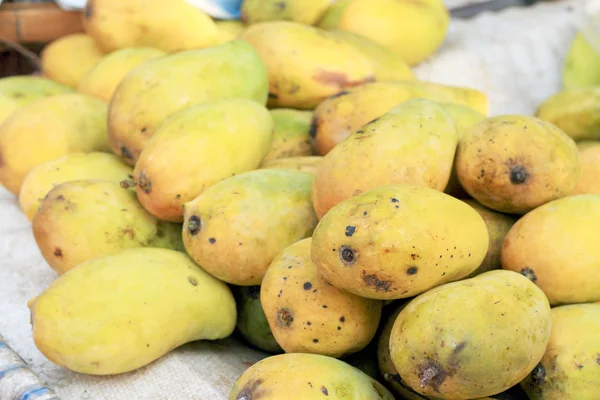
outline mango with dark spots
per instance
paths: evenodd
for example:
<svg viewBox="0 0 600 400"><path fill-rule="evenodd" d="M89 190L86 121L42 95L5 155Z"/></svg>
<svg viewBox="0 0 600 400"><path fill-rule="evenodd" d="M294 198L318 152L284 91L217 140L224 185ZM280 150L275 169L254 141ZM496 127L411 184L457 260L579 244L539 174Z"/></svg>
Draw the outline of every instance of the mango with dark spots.
<svg viewBox="0 0 600 400"><path fill-rule="evenodd" d="M184 244L189 255L208 272L227 283L242 286L250 286L259 285L270 264L281 250L300 240L311 236L317 221L310 199L311 187L313 176L306 172L278 169L264 169L244 173L227 179L207 189L194 200L185 204L185 214L183 232Z"/></svg>
<svg viewBox="0 0 600 400"><path fill-rule="evenodd" d="M600 304L579 304L556 307L552 309L552 331L546 351L541 361L526 379L521 382L521 386L525 389L531 400L564 400L568 399L587 400L596 400L600 391L600 332Z"/></svg>
<svg viewBox="0 0 600 400"><path fill-rule="evenodd" d="M598 260L600 260L600 249L596 233L600 224L600 195L571 195L570 196L550 202L526 214L514 225L505 237L501 255L503 268L520 273L528 277L542 289L552 305L600 301L600 274L598 274Z"/></svg>
<svg viewBox="0 0 600 400"><path fill-rule="evenodd" d="M43 256L48 263L58 274L62 274L84 262L96 258L117 253L122 249L142 247L159 247L183 251L183 245L180 233L181 225L157 220L146 211L137 200L134 192L123 188L117 183L104 180L80 180L61 183L50 191L42 202L39 210L33 218L32 225L35 240Z"/></svg>
<svg viewBox="0 0 600 400"><path fill-rule="evenodd" d="M487 253L489 239L485 223L480 215L469 205L439 191L424 187L397 184L377 187L340 203L331 209L320 221L313 234L311 258L325 279L337 287L363 297L383 300L408 298L445 283L464 278L479 266Z"/></svg>
<svg viewBox="0 0 600 400"><path fill-rule="evenodd" d="M543 292L533 283L521 275L510 271L499 270L487 272L472 278L439 286L424 293L409 302L400 312L393 325L390 340L390 351L392 360L403 382L420 394L438 399L472 399L494 395L512 387L525 378L535 367L542 358L550 337L552 323L550 306Z"/></svg>
<svg viewBox="0 0 600 400"><path fill-rule="evenodd" d="M315 354L289 353L266 358L253 365L240 376L231 390L228 399L233 400L349 400L394 400L393 395L378 382L361 371L340 360L330 357Z"/></svg>
<svg viewBox="0 0 600 400"><path fill-rule="evenodd" d="M523 214L543 204L571 193L580 175L580 163L577 148L574 141L554 125L533 117L516 115L504 115L485 119L468 130L459 143L456 158L456 170L461 185L472 197L485 206L497 211L518 214Z"/></svg>
<svg viewBox="0 0 600 400"><path fill-rule="evenodd" d="M263 163L283 158L311 156L313 153L309 134L312 116L312 112L289 109L276 109L270 111L274 125L272 146L270 151L264 159Z"/></svg>
<svg viewBox="0 0 600 400"><path fill-rule="evenodd" d="M285 169L298 170L304 172L310 173L314 175L316 173L318 165L323 161L323 157L319 156L305 156L303 157L294 157L277 159L270 161L266 161L261 164L261 169Z"/></svg>
<svg viewBox="0 0 600 400"><path fill-rule="evenodd" d="M572 194L600 194L600 142L596 141L583 141L578 143L577 144L581 167L581 173L573 191Z"/></svg>
<svg viewBox="0 0 600 400"><path fill-rule="evenodd" d="M243 22L249 25L263 22L283 20L284 21L291 21L308 25L313 25L318 22L330 4L330 0L244 0L242 3L241 13Z"/></svg>
<svg viewBox="0 0 600 400"><path fill-rule="evenodd" d="M287 353L304 353L319 354L338 358L342 356L360 351L373 339L378 326L383 302L364 298L343 291L331 285L320 275L318 270L311 260L311 237L297 242L281 251L270 265L263 279L261 293L261 301L270 326L277 341ZM284 323L281 319L281 310L287 310L294 317L290 323Z"/></svg>

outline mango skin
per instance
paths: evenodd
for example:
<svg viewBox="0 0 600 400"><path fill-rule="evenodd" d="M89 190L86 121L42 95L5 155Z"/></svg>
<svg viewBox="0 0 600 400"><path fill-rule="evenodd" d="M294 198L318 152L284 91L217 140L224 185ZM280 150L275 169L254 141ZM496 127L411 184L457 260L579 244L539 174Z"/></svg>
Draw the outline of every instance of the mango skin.
<svg viewBox="0 0 600 400"><path fill-rule="evenodd" d="M310 174L298 171L284 170L257 170L231 177L207 189L198 197L185 205L185 217L183 229L183 238L186 250L191 257L208 272L227 283L243 286L259 285L270 264L280 251L299 240L311 236L317 221L310 200L311 183L313 178Z"/></svg>
<svg viewBox="0 0 600 400"><path fill-rule="evenodd" d="M298 170L304 172L310 173L315 175L319 164L323 161L323 157L319 156L306 156L304 157L297 157L283 158L277 159L270 161L264 161L261 165L261 169L285 169Z"/></svg>
<svg viewBox="0 0 600 400"><path fill-rule="evenodd" d="M77 87L77 91L100 99L109 104L113 94L121 81L129 72L137 66L147 61L167 55L164 51L150 47L140 47L138 48L125 48L112 52L104 57L90 70L80 79Z"/></svg>
<svg viewBox="0 0 600 400"><path fill-rule="evenodd" d="M474 278L439 286L411 300L395 320L390 339L390 351L393 362L403 380L414 390L423 395L443 399L470 399L493 395L512 387L528 375L542 358L551 333L551 317L550 306L543 292L525 277L511 271L489 271Z"/></svg>
<svg viewBox="0 0 600 400"><path fill-rule="evenodd" d="M271 147L273 123L270 115L265 107L249 100L239 99L228 99L191 107L175 115L162 125L142 153L134 169L134 177L138 199L147 210L160 219L177 222L182 222L184 213L183 205L197 197L208 187L224 179L236 174L256 169ZM180 160L176 165L172 160Z"/></svg>
<svg viewBox="0 0 600 400"><path fill-rule="evenodd" d="M366 299L343 291L331 285L320 275L318 270L311 260L311 252L312 238L307 238L299 241L281 251L269 266L261 285L261 301L270 326L277 341L287 353L304 353L319 354L337 358L362 350L374 337L379 323L382 307L382 301Z"/></svg>
<svg viewBox="0 0 600 400"><path fill-rule="evenodd" d="M272 146L270 151L262 162L268 162L276 159L293 157L308 156L312 156L312 150L309 133L312 116L312 112L287 109L277 109L269 111L274 123L274 128Z"/></svg>
<svg viewBox="0 0 600 400"><path fill-rule="evenodd" d="M312 109L325 99L348 88L370 82L374 80L372 65L364 55L351 45L330 35L325 31L318 28L287 21L275 21L255 24L250 26L242 33L241 38L251 44L260 55L267 67L269 78L269 96L268 107L276 108Z"/></svg>
<svg viewBox="0 0 600 400"><path fill-rule="evenodd" d="M82 264L57 279L43 292L29 302L35 346L52 362L76 372L94 375L107 375L123 373L143 367L184 343L199 340L213 340L227 337L234 331L236 320L236 304L227 285L210 276L184 254L173 250L152 248L125 249L116 254L95 259Z"/></svg>
<svg viewBox="0 0 600 400"><path fill-rule="evenodd" d="M181 225L159 221L144 210L137 200L134 192L123 188L118 183L101 180L82 180L62 183L50 191L42 202L39 210L33 218L32 227L36 242L43 256L53 270L60 275L88 260L116 253L123 249L138 247L149 247L166 248L183 251L183 243L180 235Z"/></svg>
<svg viewBox="0 0 600 400"><path fill-rule="evenodd" d="M238 38L244 30L245 28L244 24L240 21L236 20L216 20L215 24L219 32L219 43L223 43L232 40L238 39Z"/></svg>
<svg viewBox="0 0 600 400"><path fill-rule="evenodd" d="M485 115L489 113L489 103L485 94L476 90L418 81L404 81L402 82L379 82L371 83L347 90L325 100L314 111L311 134L313 141L313 146L318 154L325 155L334 147L356 130L389 111L396 106L413 98L423 98L438 102L447 102L460 104L468 106Z"/></svg>
<svg viewBox="0 0 600 400"><path fill-rule="evenodd" d="M576 34L573 40L566 56L562 75L563 87L567 89L585 87L591 87L600 85L600 75L598 71L600 67L600 54L591 45L587 40L583 32L581 31Z"/></svg>
<svg viewBox="0 0 600 400"><path fill-rule="evenodd" d="M326 11L317 25L319 27L326 30L334 30L338 25L343 12L348 5L355 0L337 0L329 5Z"/></svg>
<svg viewBox="0 0 600 400"><path fill-rule="evenodd" d="M561 400L565 399L592 400L598 398L598 388L600 384L600 343L598 339L600 335L600 304L578 304L556 307L552 309L552 333L544 356L540 363L521 384L532 400Z"/></svg>
<svg viewBox="0 0 600 400"><path fill-rule="evenodd" d="M228 400L258 399L263 400L321 400L325 398L329 400L394 400L393 395L378 382L354 367L334 358L320 355L297 353L289 353L266 358L253 365L240 376L232 388Z"/></svg>
<svg viewBox="0 0 600 400"><path fill-rule="evenodd" d="M312 195L314 207L318 217L322 218L330 209L340 202L376 187L391 184L407 184L427 187L441 191L446 188L452 169L458 136L454 121L439 105L424 99L413 99L394 108L379 118L356 131L326 155L318 167L314 182Z"/></svg>
<svg viewBox="0 0 600 400"><path fill-rule="evenodd" d="M600 275L597 268L600 257L600 250L595 233L600 220L600 195L574 195L553 201L541 206L522 217L511 229L504 240L501 257L503 268L520 273L528 277L542 289L552 305L600 301Z"/></svg>
<svg viewBox="0 0 600 400"><path fill-rule="evenodd" d="M77 93L67 93L44 98L31 103L14 112L11 116L0 128L0 183L12 193L18 194L27 175L32 169L45 162L57 159L71 153L81 152L110 151L106 129L107 105L97 99Z"/></svg>
<svg viewBox="0 0 600 400"><path fill-rule="evenodd" d="M330 0L245 0L242 2L241 15L241 20L248 25L255 24L261 22L280 20L291 21L307 25L313 25L318 22L330 4Z"/></svg>
<svg viewBox="0 0 600 400"><path fill-rule="evenodd" d="M516 115L503 115L489 118L471 127L459 143L456 156L456 170L461 185L472 197L485 206L494 210L507 213L523 214L543 204L571 193L580 174L580 165L578 152L574 141L554 125L533 117Z"/></svg>
<svg viewBox="0 0 600 400"><path fill-rule="evenodd" d="M146 62L133 70L123 79L112 97L108 118L110 142L115 153L125 159L129 164L134 165L147 142L166 119L180 111L195 105L230 98L239 98L252 100L261 105L266 104L268 87L265 65L251 46L239 39L206 49L194 50L182 52Z"/></svg>
<svg viewBox="0 0 600 400"><path fill-rule="evenodd" d="M594 141L582 141L577 144L581 167L581 174L571 194L596 194L600 195L600 142Z"/></svg>
<svg viewBox="0 0 600 400"><path fill-rule="evenodd" d="M378 187L340 203L330 210L320 221L313 234L312 259L325 279L338 288L368 298L387 300L412 297L436 286L463 278L477 268L485 257L488 247L488 237L486 225L480 215L467 204L434 189L407 185L390 185Z"/></svg>

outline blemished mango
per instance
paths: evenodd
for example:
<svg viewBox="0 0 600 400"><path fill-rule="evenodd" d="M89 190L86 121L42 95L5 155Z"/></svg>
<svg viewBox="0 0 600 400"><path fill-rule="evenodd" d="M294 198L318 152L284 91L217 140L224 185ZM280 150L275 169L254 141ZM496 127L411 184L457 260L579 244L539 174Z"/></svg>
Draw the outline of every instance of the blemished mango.
<svg viewBox="0 0 600 400"><path fill-rule="evenodd" d="M169 248L175 250L184 251L181 235L181 225L157 220L146 211L137 200L135 192L122 188L118 183L102 180L81 180L62 183L51 190L42 202L39 210L33 218L32 225L35 240L43 256L48 263L58 274L62 274L84 262L96 258L117 253L122 249L138 247L146 247Z"/></svg>
<svg viewBox="0 0 600 400"><path fill-rule="evenodd" d="M311 187L313 176L304 172L288 170L265 170L249 172L232 177L208 188L192 201L185 204L185 211L183 233L184 244L189 255L207 271L221 280L234 285L249 286L260 284L265 273L270 264L280 251L299 240L311 236L317 221L310 199Z"/></svg>
<svg viewBox="0 0 600 400"><path fill-rule="evenodd" d="M600 383L600 319L600 304L577 304L552 308L552 331L546 351L542 360L525 380L520 383L528 394L531 400L564 400L568 399L587 400L594 400L598 398Z"/></svg>
<svg viewBox="0 0 600 400"><path fill-rule="evenodd" d="M386 300L412 297L436 286L463 278L475 270L484 259L488 248L488 235L486 226L480 215L469 205L448 195L430 188L406 185L389 185L376 188L339 203L321 219L313 234L312 259L325 279L335 286L363 297Z"/></svg>
<svg viewBox="0 0 600 400"><path fill-rule="evenodd" d="M230 392L228 400L282 400L394 400L393 395L377 381L357 369L342 361L329 357L320 355L297 353L291 353L268 357L254 364L239 377Z"/></svg>
<svg viewBox="0 0 600 400"><path fill-rule="evenodd" d="M218 30L220 39L219 39L218 43L223 43L228 41L237 39L241 34L245 28L244 24L240 21L236 20L216 20L215 23Z"/></svg>
<svg viewBox="0 0 600 400"><path fill-rule="evenodd" d="M88 72L81 78L77 87L78 92L99 98L107 103L109 103L117 87L126 74L139 65L147 61L164 56L168 53L161 50L149 47L140 47L138 48L126 48L114 51L104 57Z"/></svg>
<svg viewBox="0 0 600 400"><path fill-rule="evenodd" d="M86 3L83 20L85 32L93 37L98 44L104 51L108 52L127 47L143 47L148 46L155 47L168 52L175 52L208 47L217 44L219 37L219 32L213 20L198 7L185 0L169 0L169 6L165 7L162 0L91 0Z"/></svg>
<svg viewBox="0 0 600 400"><path fill-rule="evenodd" d="M567 89L585 87L591 87L600 85L600 73L598 73L600 66L600 55L595 47L591 45L584 33L580 30L576 35L572 41L566 56L562 75L563 87Z"/></svg>
<svg viewBox="0 0 600 400"><path fill-rule="evenodd" d="M282 158L269 161L266 161L261 164L261 169L288 169L297 170L308 173L315 174L318 166L322 161L324 157L318 156L306 156L304 157L298 157Z"/></svg>
<svg viewBox="0 0 600 400"><path fill-rule="evenodd" d="M143 367L179 346L192 341L221 339L230 335L234 330L236 321L236 304L228 286L209 275L184 254L174 250L151 248L134 248L86 262L58 278L43 292L29 303L35 345L49 360L72 371L94 375L120 374Z"/></svg>
<svg viewBox="0 0 600 400"><path fill-rule="evenodd" d="M265 107L249 100L241 99L226 99L191 107L173 116L161 126L143 151L134 169L134 177L139 200L149 212L161 219L178 222L183 220L183 205L197 197L203 190L227 177L257 168L271 147L273 124L272 118ZM172 160L179 160L176 164Z"/></svg>
<svg viewBox="0 0 600 400"><path fill-rule="evenodd" d="M268 162L276 159L293 157L308 156L312 156L312 150L309 133L312 115L311 111L303 111L288 109L269 110L274 123L273 139L271 149L262 162Z"/></svg>
<svg viewBox="0 0 600 400"><path fill-rule="evenodd" d="M244 23L249 25L262 22L281 20L290 21L308 25L313 25L318 22L327 9L331 1L329 0L244 0L242 3L241 14L241 18Z"/></svg>
<svg viewBox="0 0 600 400"><path fill-rule="evenodd" d="M384 114L399 104L414 98L423 98L438 102L446 102L466 105L487 116L489 109L488 99L485 94L477 90L448 86L426 82L416 81L405 81L401 82L379 82L371 83L343 91L323 101L314 111L311 133L313 140L313 146L319 155L326 155L330 150L356 130Z"/></svg>
<svg viewBox="0 0 600 400"><path fill-rule="evenodd" d="M530 281L521 275L510 271L499 270L487 272L476 277L439 286L422 294L409 302L395 320L390 339L391 358L403 381L415 391L423 395L441 399L472 399L496 394L514 386L527 376L542 358L550 337L551 327L551 317L550 306L543 292Z"/></svg>
<svg viewBox="0 0 600 400"><path fill-rule="evenodd" d="M123 79L112 97L108 118L110 140L114 151L132 165L137 161L141 152L158 127L169 117L189 107L203 103L224 99L239 98L252 100L262 105L266 104L268 87L265 65L252 47L243 41L235 40L206 49L194 50L182 52L146 62L133 70Z"/></svg>
<svg viewBox="0 0 600 400"><path fill-rule="evenodd" d="M127 179L133 173L132 168L122 162L120 158L112 154L99 152L90 153L73 153L52 161L41 164L31 170L24 181L19 194L19 202L21 210L31 222L47 193L56 186L67 181L98 179L111 181L117 183Z"/></svg>
<svg viewBox="0 0 600 400"><path fill-rule="evenodd" d="M51 42L45 46L41 53L42 73L52 80L70 87L76 88L84 76L103 58L105 54L97 45L94 39L89 35L82 33L77 33L62 37Z"/></svg>
<svg viewBox="0 0 600 400"><path fill-rule="evenodd" d="M570 196L547 203L526 214L513 226L505 238L501 255L503 268L521 273L529 278L543 290L552 305L600 301L600 275L598 271L598 260L600 260L600 248L596 234L600 221L600 195L589 195Z"/></svg>
<svg viewBox="0 0 600 400"><path fill-rule="evenodd" d="M473 126L468 130L459 143L456 158L456 170L461 185L472 197L485 206L497 211L518 214L523 214L547 202L567 195L571 193L580 175L580 165L578 152L574 141L554 125L530 116L510 115L504 115L488 118Z"/></svg>
<svg viewBox="0 0 600 400"><path fill-rule="evenodd" d="M249 26L240 37L251 44L257 51L266 65L269 77L269 107L280 108L312 109L325 99L348 88L370 82L374 80L373 69L368 59L352 45L330 35L325 31L314 27L286 21L262 22Z"/></svg>
<svg viewBox="0 0 600 400"><path fill-rule="evenodd" d="M0 183L8 190L15 194L19 193L23 182L30 171L37 166L46 162L60 158L70 153L103 151L110 152L110 146L108 141L106 121L107 109L106 104L95 98L76 93L67 93L44 98L28 104L12 114L0 128Z"/></svg>
<svg viewBox="0 0 600 400"><path fill-rule="evenodd" d="M454 120L436 103L423 99L413 99L397 106L379 118L356 131L329 152L318 166L314 181L312 197L314 207L318 217L322 218L330 209L340 202L376 187L391 184L407 184L427 187L441 191L446 188L450 176L457 144L458 135Z"/></svg>
<svg viewBox="0 0 600 400"><path fill-rule="evenodd" d="M581 173L573 191L572 194L596 194L600 195L600 142L596 141L582 141L577 144L581 167Z"/></svg>
<svg viewBox="0 0 600 400"><path fill-rule="evenodd" d="M331 285L320 275L318 270L311 260L311 237L299 241L284 249L277 255L267 270L261 285L261 302L270 327L277 341L287 353L304 353L319 354L338 358L361 350L368 345L375 335L380 319L382 307L382 301L363 298L341 290Z"/></svg>

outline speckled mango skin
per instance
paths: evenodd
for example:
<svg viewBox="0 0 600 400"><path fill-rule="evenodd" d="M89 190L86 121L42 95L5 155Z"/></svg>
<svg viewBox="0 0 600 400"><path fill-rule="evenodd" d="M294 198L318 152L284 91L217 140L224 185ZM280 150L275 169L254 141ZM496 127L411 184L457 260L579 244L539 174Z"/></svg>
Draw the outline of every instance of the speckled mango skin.
<svg viewBox="0 0 600 400"><path fill-rule="evenodd" d="M314 175L316 173L318 166L323 160L323 156L306 156L302 157L297 157L283 158L264 162L260 165L262 169L287 169L298 170L304 172L310 173Z"/></svg>
<svg viewBox="0 0 600 400"><path fill-rule="evenodd" d="M571 194L600 194L600 141L583 141L578 143L577 144L581 167L581 173L576 185Z"/></svg>
<svg viewBox="0 0 600 400"><path fill-rule="evenodd" d="M227 285L210 276L183 253L166 249L138 248L124 250L116 254L88 261L58 278L43 292L29 303L35 345L50 361L76 372L94 375L107 375L118 374L141 368L181 345L192 341L221 339L232 334L236 321L236 304Z"/></svg>
<svg viewBox="0 0 600 400"><path fill-rule="evenodd" d="M443 193L429 188L406 185L389 185L376 188L340 203L329 211L319 223L313 234L312 259L325 279L337 287L363 297L386 300L412 297L436 286L465 277L479 266L486 254L488 247L487 229L481 216L467 204Z"/></svg>
<svg viewBox="0 0 600 400"><path fill-rule="evenodd" d="M485 206L494 210L507 213L523 214L547 202L567 195L571 193L580 174L580 163L577 148L574 141L554 125L533 117L516 115L504 115L485 119L468 130L459 143L456 156L456 169L461 185L472 197Z"/></svg>
<svg viewBox="0 0 600 400"><path fill-rule="evenodd" d="M278 20L291 21L307 25L314 25L321 17L327 9L330 4L330 0L245 0L242 2L241 15L241 20L248 25L255 24L261 22L274 21Z"/></svg>
<svg viewBox="0 0 600 400"><path fill-rule="evenodd" d="M390 339L390 351L393 362L403 380L414 390L426 396L447 400L470 399L492 395L503 391L515 385L528 375L542 358L550 337L551 323L550 305L543 292L530 281L521 275L513 272L500 270L487 272L474 278L439 286L413 299L400 313L393 326Z"/></svg>
<svg viewBox="0 0 600 400"><path fill-rule="evenodd" d="M275 21L255 24L248 27L239 37L252 45L260 55L267 67L269 78L269 107L278 108L312 109L325 99L348 88L374 80L373 69L369 61L361 52L351 45L330 35L325 31L318 28L287 21Z"/></svg>
<svg viewBox="0 0 600 400"><path fill-rule="evenodd" d="M423 98L438 102L447 102L460 104L468 106L485 115L489 113L489 105L487 97L484 93L476 90L411 80L399 82L378 82L370 83L343 91L323 101L314 111L311 134L313 138L313 146L319 155L325 155L352 133L373 120L381 116L399 104L414 98Z"/></svg>
<svg viewBox="0 0 600 400"><path fill-rule="evenodd" d="M600 274L598 270L598 260L600 260L600 247L598 243L597 229L600 224L600 195L574 195L550 202L528 213L513 226L505 238L502 250L502 265L504 269L518 272L530 278L543 290L552 305L589 302L600 300Z"/></svg>
<svg viewBox="0 0 600 400"><path fill-rule="evenodd" d="M282 158L309 156L313 154L309 133L312 115L312 112L289 109L275 109L269 111L273 120L274 125L272 146L270 151L264 159L262 163Z"/></svg>
<svg viewBox="0 0 600 400"><path fill-rule="evenodd" d="M236 174L256 169L269 151L272 141L273 121L266 108L252 101L243 99L227 99L204 104L189 108L175 115L162 125L142 152L134 170L134 178L139 201L148 211L160 219L177 222L182 222L184 213L183 205L195 198L210 186Z"/></svg>
<svg viewBox="0 0 600 400"><path fill-rule="evenodd" d="M313 187L313 204L318 217L322 218L330 209L340 202L376 187L391 184L408 184L428 187L441 191L447 186L453 163L458 137L454 120L435 103L424 99L412 99L394 108L376 120L357 130L325 156L317 169Z"/></svg>
<svg viewBox="0 0 600 400"><path fill-rule="evenodd" d="M526 390L531 400L564 400L568 399L587 400L594 400L598 398L600 383L600 319L600 304L581 304L556 307L552 309L552 333L543 359L527 378L521 382L521 386Z"/></svg>
<svg viewBox="0 0 600 400"><path fill-rule="evenodd" d="M270 264L280 251L299 240L310 237L317 223L310 199L312 175L304 172L278 169L268 170L264 169L245 173L227 179L207 189L195 199L185 205L183 236L185 247L189 255L208 272L227 283L243 286L259 285Z"/></svg>
<svg viewBox="0 0 600 400"><path fill-rule="evenodd" d="M134 192L123 188L118 183L102 180L82 180L63 183L57 186L48 193L32 221L33 232L37 244L46 261L58 274L62 274L88 260L116 253L123 249L137 247L154 247L167 248L183 251L183 245L180 234L181 225L157 220L146 211L137 200Z"/></svg>
<svg viewBox="0 0 600 400"><path fill-rule="evenodd" d="M378 382L354 367L337 359L320 355L296 353L290 353L266 358L253 365L240 376L234 385L229 395L228 400L250 400L254 399L267 400L324 400L394 400L393 395Z"/></svg>
<svg viewBox="0 0 600 400"><path fill-rule="evenodd" d="M319 273L318 269L311 260L311 237L297 242L281 251L269 266L261 285L261 301L270 326L277 341L287 353L304 353L319 354L337 358L359 351L369 344L375 335L380 319L382 307L382 301L363 298L341 290L329 284Z"/></svg>

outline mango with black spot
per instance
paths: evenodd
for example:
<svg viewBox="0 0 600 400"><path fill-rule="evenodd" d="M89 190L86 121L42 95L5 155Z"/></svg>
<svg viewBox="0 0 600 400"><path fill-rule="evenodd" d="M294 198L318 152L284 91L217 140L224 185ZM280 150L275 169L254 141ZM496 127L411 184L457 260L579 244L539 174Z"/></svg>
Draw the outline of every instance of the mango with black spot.
<svg viewBox="0 0 600 400"><path fill-rule="evenodd" d="M383 299L396 299L412 297L436 286L463 278L476 269L484 259L488 248L488 235L486 226L480 215L469 205L439 191L424 187L397 184L377 187L340 203L331 209L320 221L313 234L312 259L325 279L337 287L366 298Z"/></svg>
<svg viewBox="0 0 600 400"><path fill-rule="evenodd" d="M318 22L321 17L327 9L331 0L244 0L242 3L241 14L241 18L244 23L248 25L264 22L281 20L297 22L302 24L313 25Z"/></svg>
<svg viewBox="0 0 600 400"><path fill-rule="evenodd" d="M318 165L323 161L323 157L319 156L302 156L298 157L281 158L269 161L266 161L261 164L261 169L285 169L298 170L304 172L310 173L314 175L316 173Z"/></svg>
<svg viewBox="0 0 600 400"><path fill-rule="evenodd" d="M311 111L305 111L289 109L275 109L269 111L273 120L274 125L272 146L270 151L264 159L263 163L282 158L299 157L311 156L313 153L309 134L312 115Z"/></svg>

